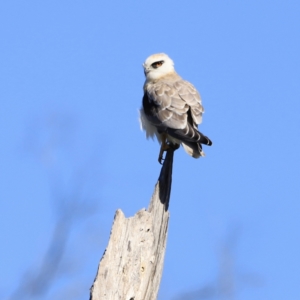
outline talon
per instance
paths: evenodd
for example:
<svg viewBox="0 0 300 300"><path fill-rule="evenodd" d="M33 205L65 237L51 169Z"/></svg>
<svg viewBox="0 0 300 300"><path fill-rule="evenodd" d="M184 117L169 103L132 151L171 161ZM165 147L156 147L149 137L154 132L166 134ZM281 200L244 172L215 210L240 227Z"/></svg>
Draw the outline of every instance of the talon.
<svg viewBox="0 0 300 300"><path fill-rule="evenodd" d="M162 164L162 160L164 160L163 157L163 153L169 149L170 147L170 145L166 142L167 138L167 134L166 133L162 133L161 136L162 141L160 150L158 160L159 163Z"/></svg>
<svg viewBox="0 0 300 300"><path fill-rule="evenodd" d="M163 157L163 152L162 155L158 158L158 162L162 165L164 160L166 159L164 158Z"/></svg>
<svg viewBox="0 0 300 300"><path fill-rule="evenodd" d="M162 166L164 160L166 160L162 157L160 157L159 156L158 161Z"/></svg>

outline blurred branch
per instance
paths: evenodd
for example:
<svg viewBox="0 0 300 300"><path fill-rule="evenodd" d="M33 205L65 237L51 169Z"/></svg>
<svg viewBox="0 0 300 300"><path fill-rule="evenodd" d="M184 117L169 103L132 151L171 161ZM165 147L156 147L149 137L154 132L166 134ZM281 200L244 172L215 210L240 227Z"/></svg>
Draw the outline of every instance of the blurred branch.
<svg viewBox="0 0 300 300"><path fill-rule="evenodd" d="M85 205L76 201L76 197L70 197L68 202L61 206L60 207L51 240L48 248L45 254L39 269L34 271L29 271L23 279L20 285L10 298L11 300L20 299L30 299L34 297L40 297L46 294L57 278L62 275L63 271L61 267L62 262L67 259L64 255L66 251L67 244L73 228L73 224L88 216L88 215L85 209ZM74 206L78 205L74 211ZM91 210L89 214L93 213ZM74 200L75 203L71 202ZM79 208L82 207L82 210Z"/></svg>
<svg viewBox="0 0 300 300"><path fill-rule="evenodd" d="M27 148L40 161L46 164L47 170L50 176L51 199L55 214L55 221L52 236L39 268L35 268L31 267L25 274L21 280L19 285L9 298L11 300L29 299L38 298L38 299L45 298L49 292L63 275L71 275L66 273L66 269L62 266L69 265L65 262L70 261L70 256L67 252L67 248L71 234L77 224L81 221L85 220L96 212L96 202L91 198L85 196L84 189L87 182L87 175L89 165L82 168L77 173L71 159L71 178L69 181L70 185L66 187L66 180L64 180L64 165L59 163L58 155L61 145L67 145L66 141L70 141L66 136L70 137L70 132L73 128L75 123L71 118L56 114L52 114L49 118L45 118L45 123L36 123L36 128L31 130L30 143L27 143ZM73 294L70 299L75 299ZM68 158L70 158L70 152L68 152ZM36 135L32 135L34 131ZM61 289L66 290L66 287Z"/></svg>

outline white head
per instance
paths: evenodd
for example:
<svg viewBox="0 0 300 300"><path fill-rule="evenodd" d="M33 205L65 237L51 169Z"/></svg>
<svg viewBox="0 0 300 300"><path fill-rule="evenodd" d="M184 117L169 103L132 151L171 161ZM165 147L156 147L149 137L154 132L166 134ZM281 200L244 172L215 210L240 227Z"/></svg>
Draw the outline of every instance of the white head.
<svg viewBox="0 0 300 300"><path fill-rule="evenodd" d="M154 80L164 76L175 71L174 66L174 62L167 55L163 53L158 53L160 54L154 54L148 57L146 60L143 65L144 69L145 77L146 75L147 80Z"/></svg>

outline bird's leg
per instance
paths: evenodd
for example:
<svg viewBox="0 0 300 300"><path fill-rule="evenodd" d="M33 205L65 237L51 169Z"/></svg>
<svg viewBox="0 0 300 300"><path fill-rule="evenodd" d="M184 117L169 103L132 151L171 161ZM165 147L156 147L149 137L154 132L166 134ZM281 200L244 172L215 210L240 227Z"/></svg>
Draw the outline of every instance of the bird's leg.
<svg viewBox="0 0 300 300"><path fill-rule="evenodd" d="M163 156L164 151L168 150L170 146L169 145L167 142L167 135L166 133L162 133L160 136L162 141L160 150L158 160L159 163L162 164Z"/></svg>

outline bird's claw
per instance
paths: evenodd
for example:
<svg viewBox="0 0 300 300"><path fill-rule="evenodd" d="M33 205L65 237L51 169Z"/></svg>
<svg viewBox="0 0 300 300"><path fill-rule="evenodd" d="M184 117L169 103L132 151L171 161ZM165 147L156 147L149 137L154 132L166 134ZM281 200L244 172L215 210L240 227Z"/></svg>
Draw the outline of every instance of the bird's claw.
<svg viewBox="0 0 300 300"><path fill-rule="evenodd" d="M162 165L164 160L166 160L162 157L164 156L162 156L158 158L158 162Z"/></svg>
<svg viewBox="0 0 300 300"><path fill-rule="evenodd" d="M178 149L180 146L179 144L167 143L162 147L161 148L159 156L158 161L162 166L164 160L166 159L164 158L163 157L163 153L169 150L170 148L174 150L174 151Z"/></svg>

